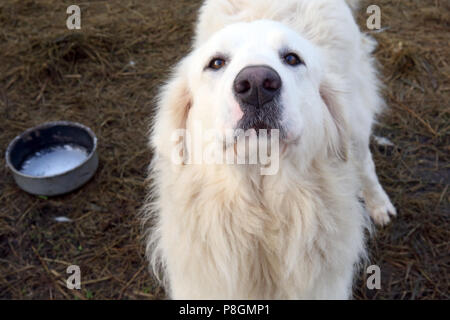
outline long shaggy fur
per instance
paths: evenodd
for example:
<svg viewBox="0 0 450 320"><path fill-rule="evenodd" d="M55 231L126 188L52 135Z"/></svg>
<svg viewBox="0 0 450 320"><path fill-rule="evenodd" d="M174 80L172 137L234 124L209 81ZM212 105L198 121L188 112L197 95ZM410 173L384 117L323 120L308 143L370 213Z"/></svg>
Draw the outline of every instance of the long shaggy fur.
<svg viewBox="0 0 450 320"><path fill-rule="evenodd" d="M187 127L189 108L194 104L192 86L188 81L189 63L186 59L178 65L168 82L162 89L158 99L158 107L150 135L150 146L155 151L149 174L152 185L144 212L153 227L148 229L147 252L154 274L162 277L169 297L177 299L345 299L351 297L352 279L358 264L365 255L364 231L369 225L369 219L357 195L368 188L360 162L370 156L367 146L373 118L381 109L382 101L377 92L378 83L370 54L374 44L360 33L353 19L350 9L343 0L208 0L201 9L196 31L194 49L198 48L214 34L226 26L237 22L264 19L275 20L288 26L322 49L327 66L321 87L321 96L327 108L323 132L311 141L311 156L301 149L289 148L281 159L279 172L272 176L261 176L257 166L215 165L175 165L171 160L173 144L170 137L174 130ZM358 1L349 1L353 6Z"/></svg>

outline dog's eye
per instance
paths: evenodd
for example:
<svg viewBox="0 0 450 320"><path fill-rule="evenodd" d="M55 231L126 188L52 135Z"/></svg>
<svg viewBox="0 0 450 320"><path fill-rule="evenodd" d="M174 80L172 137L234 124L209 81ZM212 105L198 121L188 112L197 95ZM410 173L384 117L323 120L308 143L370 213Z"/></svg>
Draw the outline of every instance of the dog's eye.
<svg viewBox="0 0 450 320"><path fill-rule="evenodd" d="M296 66L301 64L304 62L294 53L287 53L283 58L285 62L286 63L291 66Z"/></svg>
<svg viewBox="0 0 450 320"><path fill-rule="evenodd" d="M221 58L213 58L210 62L208 66L208 68L215 70L218 70L222 68L225 64L226 63L225 59Z"/></svg>

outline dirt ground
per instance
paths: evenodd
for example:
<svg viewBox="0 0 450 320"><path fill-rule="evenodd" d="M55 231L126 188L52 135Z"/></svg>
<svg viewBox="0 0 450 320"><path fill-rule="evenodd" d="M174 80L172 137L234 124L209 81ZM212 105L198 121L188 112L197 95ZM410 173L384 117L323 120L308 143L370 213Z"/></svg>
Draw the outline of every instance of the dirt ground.
<svg viewBox="0 0 450 320"><path fill-rule="evenodd" d="M194 22L200 1L136 0L78 1L82 12L81 30L73 31L66 28L66 8L77 1L29 0L4 0L0 5L0 299L164 299L164 293L147 270L139 222L135 214L144 200L146 168L152 156L146 146L146 134L157 88L167 76L168 69L188 51ZM382 274L380 290L369 290L365 285L367 275L361 269L354 290L355 299L448 299L450 295L450 230L449 226L450 136L449 107L450 77L450 2L437 0L418 0L400 1L376 0L382 11L382 31L371 33L380 43L376 52L385 86L383 92L390 108L379 121L374 134L390 139L394 146L371 145L380 179L400 214L388 227L378 229L369 242L371 263L380 265ZM16 187L4 161L4 152L10 140L27 128L52 120L77 121L91 127L99 138L100 167L94 178L82 188L68 195L48 199L27 194ZM82 290L70 290L65 287L66 267L73 264L81 266ZM367 1L356 16L365 31ZM58 223L53 219L61 215L73 219L72 223Z"/></svg>

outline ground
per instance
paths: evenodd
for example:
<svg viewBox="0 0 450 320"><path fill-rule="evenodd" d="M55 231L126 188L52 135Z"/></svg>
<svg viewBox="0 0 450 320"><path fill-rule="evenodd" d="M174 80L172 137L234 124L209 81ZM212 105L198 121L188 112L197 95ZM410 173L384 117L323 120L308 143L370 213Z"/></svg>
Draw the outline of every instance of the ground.
<svg viewBox="0 0 450 320"><path fill-rule="evenodd" d="M5 0L0 6L0 299L156 299L164 297L164 292L147 270L140 222L136 214L144 201L146 170L152 156L146 145L146 136L158 86L166 79L171 66L188 51L199 1L136 0L78 1L82 11L81 30L67 30L66 25L66 8L77 1L27 0ZM389 107L374 129L376 135L389 139L394 146L381 146L373 140L371 146L380 180L398 210L398 215L389 226L376 229L369 239L370 263L381 267L381 290L369 290L365 284L367 277L364 267L358 274L354 292L355 299L450 299L450 230L449 185L450 177L450 129L449 125L450 57L450 5L447 1L433 0L387 1L378 0L365 3L356 14L362 30L368 31L365 22L368 16L365 10L369 4L378 4L382 12L381 31L369 33L380 42L376 54L385 86L382 90ZM92 128L99 138L100 167L94 178L82 188L66 196L46 198L29 195L17 188L4 162L4 152L10 140L27 128L52 120L66 120L80 122ZM66 289L66 267L73 264L80 265L82 273L82 290ZM58 223L53 219L61 215L73 219L72 223Z"/></svg>

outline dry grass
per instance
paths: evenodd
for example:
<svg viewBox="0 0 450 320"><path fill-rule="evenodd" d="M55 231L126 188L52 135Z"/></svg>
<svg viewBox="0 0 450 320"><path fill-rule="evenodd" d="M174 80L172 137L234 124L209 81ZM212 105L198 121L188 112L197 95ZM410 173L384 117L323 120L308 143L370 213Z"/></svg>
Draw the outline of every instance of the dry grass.
<svg viewBox="0 0 450 320"><path fill-rule="evenodd" d="M164 294L147 272L136 212L143 202L145 172L151 156L146 147L146 132L156 88L165 78L170 67L187 52L199 1L178 0L124 1L117 0L82 2L82 30L70 31L65 28L66 8L71 2L8 0L0 3L0 149L2 153L0 169L0 298L29 299L113 299L161 298ZM371 260L382 269L382 290L372 291L364 288L365 276L362 271L355 290L355 298L391 298L416 299L449 298L450 231L449 224L449 93L450 89L449 44L449 2L434 0L390 1L377 0L382 12L382 25L389 28L382 32L373 34L380 44L376 54L382 66L386 97L390 108L375 129L376 134L389 138L396 146L389 147L372 146L380 179L399 211L399 216L390 226L379 230L370 242ZM69 195L48 199L31 196L19 190L5 167L3 153L10 140L26 128L51 120L78 121L91 127L99 137L101 165L94 179L81 189ZM66 266L77 263L81 267L83 286L82 291L72 291L65 288ZM64 215L75 221L71 223L57 223L51 218ZM358 15L362 26L366 15L362 10Z"/></svg>

